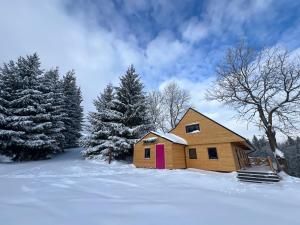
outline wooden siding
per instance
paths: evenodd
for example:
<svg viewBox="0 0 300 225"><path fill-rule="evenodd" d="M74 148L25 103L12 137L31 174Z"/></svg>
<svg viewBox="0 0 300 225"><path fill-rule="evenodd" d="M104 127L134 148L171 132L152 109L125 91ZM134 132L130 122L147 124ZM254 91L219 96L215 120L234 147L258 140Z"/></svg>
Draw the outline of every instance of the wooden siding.
<svg viewBox="0 0 300 225"><path fill-rule="evenodd" d="M186 168L185 150L185 146L183 145L173 143L172 149L173 147L172 156L173 157L172 168L175 169Z"/></svg>
<svg viewBox="0 0 300 225"><path fill-rule="evenodd" d="M230 131L213 121L200 114L192 109L189 109L188 111L175 128L170 132L177 135L183 138L187 141L189 145L211 144L215 143L240 142L245 141L244 139L234 133ZM187 124L192 124L195 123L200 123L200 132L192 133L187 133L185 128Z"/></svg>
<svg viewBox="0 0 300 225"><path fill-rule="evenodd" d="M175 144L170 141L160 137L152 133L148 133L143 139L149 138L152 137L156 137L158 138L156 142L154 143L148 143L144 144L142 140L135 145L134 149L134 153L133 162L136 167L145 168L156 168L156 144L164 144L165 156L165 165L166 169L182 168L186 168L185 166L184 149L184 145L176 144ZM144 149L146 148L150 148L150 159L145 159L144 156Z"/></svg>
<svg viewBox="0 0 300 225"><path fill-rule="evenodd" d="M235 153L235 160L236 160L239 167L239 169L244 168L250 166L249 160L245 150L240 147L237 145L233 143L232 144L232 148L234 149Z"/></svg>
<svg viewBox="0 0 300 225"><path fill-rule="evenodd" d="M239 168L237 163L235 160L235 153L233 148L232 147L231 143L220 143L216 144L194 145L190 145L186 147L186 156L187 168L194 168L206 170L219 171L229 172L238 170ZM208 152L208 148L215 148L217 149L218 159L209 159ZM188 149L193 149L191 148L195 148L197 153L197 159L189 159L189 153Z"/></svg>

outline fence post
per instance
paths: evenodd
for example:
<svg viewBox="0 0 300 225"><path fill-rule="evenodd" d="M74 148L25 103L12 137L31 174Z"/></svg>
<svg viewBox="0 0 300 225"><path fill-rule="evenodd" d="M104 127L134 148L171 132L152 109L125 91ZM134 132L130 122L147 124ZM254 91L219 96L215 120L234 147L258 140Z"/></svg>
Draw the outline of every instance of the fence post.
<svg viewBox="0 0 300 225"><path fill-rule="evenodd" d="M268 161L270 168L274 171L272 172L276 172L274 166L273 168L273 163L271 157L269 156L267 156Z"/></svg>

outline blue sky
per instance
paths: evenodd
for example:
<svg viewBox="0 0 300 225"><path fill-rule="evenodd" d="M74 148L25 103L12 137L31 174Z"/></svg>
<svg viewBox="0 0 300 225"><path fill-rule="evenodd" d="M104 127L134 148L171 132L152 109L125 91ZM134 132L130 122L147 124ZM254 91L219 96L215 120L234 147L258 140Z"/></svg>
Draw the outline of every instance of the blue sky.
<svg viewBox="0 0 300 225"><path fill-rule="evenodd" d="M247 137L261 132L244 121L236 121L232 119L234 112L216 102L207 102L203 97L204 92L212 83L214 79L214 68L224 55L227 49L241 40L248 41L254 48L270 47L278 45L285 47L292 51L300 53L300 1L278 0L254 0L250 1L238 0L229 1L221 0L202 1L198 0L104 0L99 1L85 0L48 0L8 1L0 0L0 27L1 31L0 40L0 61L3 62L25 54L36 52L40 55L44 68L58 65L63 73L72 68L76 70L78 81L82 88L84 99L84 104L86 111L93 110L92 101L109 81L118 84L118 78L132 62L135 66L148 90L161 88L167 83L173 80L177 81L181 86L191 91L192 103L198 110Z"/></svg>

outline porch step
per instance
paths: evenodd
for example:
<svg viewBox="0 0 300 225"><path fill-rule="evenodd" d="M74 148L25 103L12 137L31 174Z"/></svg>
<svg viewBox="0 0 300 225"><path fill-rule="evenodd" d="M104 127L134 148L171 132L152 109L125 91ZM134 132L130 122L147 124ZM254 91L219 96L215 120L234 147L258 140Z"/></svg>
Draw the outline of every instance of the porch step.
<svg viewBox="0 0 300 225"><path fill-rule="evenodd" d="M278 182L280 181L280 177L276 173L269 171L271 172L265 171L267 172L258 171L260 172L252 171L237 171L237 177L239 180L240 181L248 182L263 183Z"/></svg>

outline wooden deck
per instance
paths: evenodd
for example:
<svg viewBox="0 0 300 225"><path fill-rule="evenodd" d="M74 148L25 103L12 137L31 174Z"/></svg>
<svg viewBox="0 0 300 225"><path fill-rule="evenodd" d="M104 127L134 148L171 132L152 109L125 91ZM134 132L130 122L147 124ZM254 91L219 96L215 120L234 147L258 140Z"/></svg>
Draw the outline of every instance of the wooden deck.
<svg viewBox="0 0 300 225"><path fill-rule="evenodd" d="M274 173L274 172L271 168L270 166L251 166L253 167L248 167L240 169L239 171L248 172L255 172Z"/></svg>
<svg viewBox="0 0 300 225"><path fill-rule="evenodd" d="M244 182L265 183L270 183L279 182L281 178L280 177L277 173L277 171L274 167L274 165L271 158L269 157L265 158L261 157L249 157L250 166L244 168L237 171L237 176L238 180Z"/></svg>

